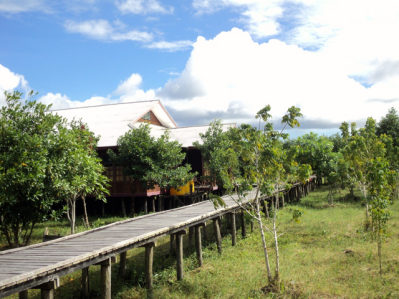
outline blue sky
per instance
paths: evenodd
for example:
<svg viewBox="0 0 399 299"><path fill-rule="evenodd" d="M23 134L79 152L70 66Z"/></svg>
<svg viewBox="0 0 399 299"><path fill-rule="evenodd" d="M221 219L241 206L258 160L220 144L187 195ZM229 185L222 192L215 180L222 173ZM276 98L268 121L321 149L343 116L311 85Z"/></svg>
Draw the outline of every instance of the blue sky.
<svg viewBox="0 0 399 299"><path fill-rule="evenodd" d="M58 108L63 108L141 100L161 99L179 125L207 124L216 116L227 122L254 123L255 112L270 103L276 125L287 108L293 105L300 106L304 115L302 128L296 134L312 131L327 134L335 133L341 121L356 121L361 125L368 116L378 119L399 102L399 47L395 37L399 32L399 6L396 1L351 1L333 0L327 1L305 0L194 0L165 1L157 0L72 0L68 1L30 0L0 0L0 29L2 40L0 51L0 92L19 89L26 92L31 89L39 92L38 100ZM0 96L0 105L4 104L4 98Z"/></svg>

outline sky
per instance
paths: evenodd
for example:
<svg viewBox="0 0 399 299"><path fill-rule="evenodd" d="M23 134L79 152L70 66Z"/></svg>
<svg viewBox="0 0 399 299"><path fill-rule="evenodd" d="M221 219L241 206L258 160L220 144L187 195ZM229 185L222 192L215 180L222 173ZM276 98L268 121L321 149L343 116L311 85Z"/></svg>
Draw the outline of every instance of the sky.
<svg viewBox="0 0 399 299"><path fill-rule="evenodd" d="M5 104L4 91L20 90L26 94L31 90L38 91L36 99L57 109L135 101L159 99L179 126L208 124L217 117L228 123L248 123L256 125L255 113L270 103L275 129L280 128L281 118L290 106L300 107L303 115L300 128L287 131L294 137L311 131L328 135L336 133L341 122L356 122L360 127L369 116L379 120L393 107L399 110L399 0L373 0L130 0L0 0L0 106Z"/></svg>

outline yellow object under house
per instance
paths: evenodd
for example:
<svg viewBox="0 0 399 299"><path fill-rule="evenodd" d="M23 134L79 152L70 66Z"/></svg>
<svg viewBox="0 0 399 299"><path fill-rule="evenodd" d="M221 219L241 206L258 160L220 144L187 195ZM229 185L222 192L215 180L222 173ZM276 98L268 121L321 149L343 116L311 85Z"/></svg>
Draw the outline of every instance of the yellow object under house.
<svg viewBox="0 0 399 299"><path fill-rule="evenodd" d="M194 185L193 179L184 186L180 187L180 189L179 191L173 188L170 189L170 195L183 195L189 193L190 193L190 187Z"/></svg>

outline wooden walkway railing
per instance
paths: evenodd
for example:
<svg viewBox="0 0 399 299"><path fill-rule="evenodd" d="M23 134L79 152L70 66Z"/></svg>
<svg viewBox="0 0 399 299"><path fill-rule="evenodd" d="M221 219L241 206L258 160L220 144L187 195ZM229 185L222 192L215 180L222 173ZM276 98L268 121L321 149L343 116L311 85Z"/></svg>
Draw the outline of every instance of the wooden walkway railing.
<svg viewBox="0 0 399 299"><path fill-rule="evenodd" d="M240 207L228 196L223 196L228 207L215 210L213 203L209 201L205 201L175 209L160 212L110 224L105 226L43 243L33 245L0 252L0 299L19 292L19 298L28 298L28 289L41 289L42 298L53 298L54 289L58 286L60 277L82 269L82 279L83 295L88 294L88 266L101 264L102 290L102 298L111 299L111 264L115 259L116 255L120 254L120 269L125 269L126 257L126 250L142 246L146 247L146 286L150 291L152 287L152 270L153 248L157 239L164 236L171 235L171 241L176 237L177 276L178 280L183 279L183 252L182 235L186 234L186 228L191 228L190 232L195 231L196 248L198 260L202 263L201 242L201 232L200 227L205 225L206 221L213 220L216 239L219 251L221 252L221 237L219 223L220 216L227 213L234 213ZM253 191L248 198L252 199L255 195ZM298 197L298 193L291 192L293 197ZM293 192L298 188L298 184L292 188ZM233 243L235 243L235 232Z"/></svg>

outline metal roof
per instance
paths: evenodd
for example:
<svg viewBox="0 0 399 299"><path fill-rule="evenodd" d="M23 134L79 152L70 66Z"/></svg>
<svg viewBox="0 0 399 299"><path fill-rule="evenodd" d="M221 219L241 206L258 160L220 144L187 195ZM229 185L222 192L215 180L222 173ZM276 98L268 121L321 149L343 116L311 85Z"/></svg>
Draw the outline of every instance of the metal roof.
<svg viewBox="0 0 399 299"><path fill-rule="evenodd" d="M117 145L117 139L131 129L138 128L141 123L137 121L149 111L152 111L164 127L154 125L150 125L151 129L151 135L158 139L168 128L170 132L171 139L177 141L182 144L182 147L190 147L196 141L201 141L198 133L205 133L210 125L184 127L178 128L172 117L171 117L158 99L153 101L144 101L84 107L56 110L50 111L70 120L74 119L80 119L88 125L89 129L101 138L98 143L98 147L111 147ZM234 124L223 124L223 131L227 131L229 127L236 125Z"/></svg>

